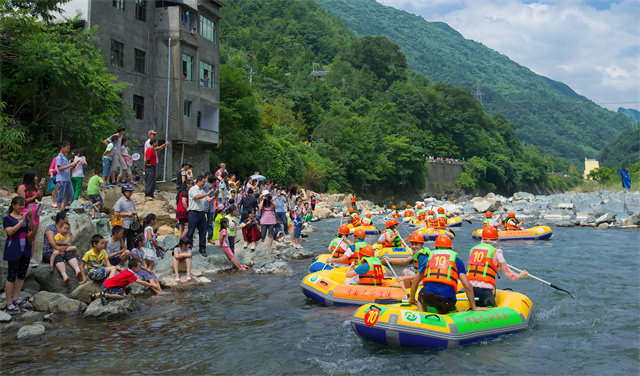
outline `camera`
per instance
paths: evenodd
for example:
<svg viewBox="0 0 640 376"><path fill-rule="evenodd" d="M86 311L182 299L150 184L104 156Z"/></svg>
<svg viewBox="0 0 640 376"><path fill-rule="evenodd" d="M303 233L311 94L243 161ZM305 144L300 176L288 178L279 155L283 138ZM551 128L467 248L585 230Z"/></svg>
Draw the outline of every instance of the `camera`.
<svg viewBox="0 0 640 376"><path fill-rule="evenodd" d="M267 200L271 200L272 199L272 195L270 194L268 194L265 196Z"/></svg>

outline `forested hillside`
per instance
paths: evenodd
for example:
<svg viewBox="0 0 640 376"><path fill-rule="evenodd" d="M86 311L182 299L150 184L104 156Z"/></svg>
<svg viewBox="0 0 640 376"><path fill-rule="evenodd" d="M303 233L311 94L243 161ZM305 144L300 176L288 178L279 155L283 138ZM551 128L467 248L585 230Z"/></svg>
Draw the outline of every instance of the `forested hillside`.
<svg viewBox="0 0 640 376"><path fill-rule="evenodd" d="M286 184L301 182L315 190L334 190L383 195L390 192L416 193L424 185L426 155L467 159L459 186L468 190L493 189L508 192L532 186L566 188L570 179L562 180L545 172L553 170L575 171L565 162L546 157L532 145L524 148L516 136L515 127L501 115L489 116L466 89L454 87L441 82L433 84L423 76L410 70L403 52L386 38L365 36L359 39L339 21L311 0L231 0L225 2L221 23L221 148L212 153L212 164L223 160L231 170L248 175L258 169L264 175ZM325 78L310 75L313 66L318 71L329 71Z"/></svg>
<svg viewBox="0 0 640 376"><path fill-rule="evenodd" d="M517 125L516 134L520 140L537 145L551 154L568 158L582 168L584 157L595 157L603 147L631 124L630 120L620 114L602 108L572 90L567 85L536 74L527 68L512 61L507 57L477 42L468 40L445 23L437 22L428 22L416 15L380 4L373 0L317 0L325 9L339 17L359 35L385 36L391 41L399 45L412 69L423 74L433 82L442 81L449 84L470 89L474 94L479 83L482 94L483 107L490 114L503 114L507 120Z"/></svg>
<svg viewBox="0 0 640 376"><path fill-rule="evenodd" d="M635 129L630 129L626 130L616 137L613 141L606 145L598 156L598 160L601 166L616 169L627 168L632 164L640 162L640 128L636 127Z"/></svg>

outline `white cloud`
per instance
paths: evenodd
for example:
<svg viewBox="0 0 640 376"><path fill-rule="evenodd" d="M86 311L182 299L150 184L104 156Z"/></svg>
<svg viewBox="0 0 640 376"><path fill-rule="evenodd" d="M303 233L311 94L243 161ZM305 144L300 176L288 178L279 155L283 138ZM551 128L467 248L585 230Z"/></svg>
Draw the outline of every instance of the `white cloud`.
<svg viewBox="0 0 640 376"><path fill-rule="evenodd" d="M377 0L384 4L416 13L431 21L444 21L466 37L480 42L540 74L569 85L572 89L607 108L615 110L619 107L640 109L640 6L640 2L633 0L623 0L615 2L596 1L597 9L580 0L554 0L524 3L516 0L488 1L483 0Z"/></svg>

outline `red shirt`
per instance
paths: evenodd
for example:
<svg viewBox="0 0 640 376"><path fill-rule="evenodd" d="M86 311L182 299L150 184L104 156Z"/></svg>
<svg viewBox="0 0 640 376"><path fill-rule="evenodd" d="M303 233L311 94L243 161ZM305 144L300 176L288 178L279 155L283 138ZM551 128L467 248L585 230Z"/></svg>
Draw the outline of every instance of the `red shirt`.
<svg viewBox="0 0 640 376"><path fill-rule="evenodd" d="M157 162L157 154L154 148L152 147L151 147L147 149L145 153L145 160L147 160L151 165L156 166Z"/></svg>
<svg viewBox="0 0 640 376"><path fill-rule="evenodd" d="M104 281L104 287L108 289L115 288L123 289L127 287L131 283L135 282L138 278L134 272L130 269L126 269L115 276Z"/></svg>

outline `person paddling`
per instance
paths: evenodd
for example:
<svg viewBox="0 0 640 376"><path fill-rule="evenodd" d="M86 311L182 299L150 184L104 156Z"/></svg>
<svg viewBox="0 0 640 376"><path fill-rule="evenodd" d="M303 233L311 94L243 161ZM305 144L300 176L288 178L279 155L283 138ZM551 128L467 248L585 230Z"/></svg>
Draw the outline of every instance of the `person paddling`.
<svg viewBox="0 0 640 376"><path fill-rule="evenodd" d="M409 241L413 254L414 255L403 258L393 258L391 259L385 256L384 259L389 263L403 265L411 265L402 271L402 276L398 278L398 282L403 282L406 288L411 288L414 277L421 261L426 262L430 254L431 250L424 246L424 239L423 235L413 234L409 237ZM422 260L422 258L426 258L426 260Z"/></svg>
<svg viewBox="0 0 640 376"><path fill-rule="evenodd" d="M524 219L520 219L520 221L517 219L514 212L509 212L508 215L507 219L504 224L504 229L507 231L517 231L522 229L521 227L523 223Z"/></svg>

